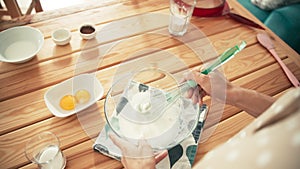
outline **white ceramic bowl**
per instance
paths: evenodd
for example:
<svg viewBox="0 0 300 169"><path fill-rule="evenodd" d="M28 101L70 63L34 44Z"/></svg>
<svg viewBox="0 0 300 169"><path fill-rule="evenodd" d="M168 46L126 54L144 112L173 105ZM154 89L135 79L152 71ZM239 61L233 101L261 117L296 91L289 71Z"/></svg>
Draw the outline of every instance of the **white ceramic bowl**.
<svg viewBox="0 0 300 169"><path fill-rule="evenodd" d="M71 39L71 32L67 29L64 28L56 30L52 33L52 40L56 43L54 44L61 45L65 45L69 43Z"/></svg>
<svg viewBox="0 0 300 169"><path fill-rule="evenodd" d="M44 37L42 33L38 29L27 26L19 26L21 27L16 27L8 29L4 31L0 32L0 61L12 63L22 63L31 60L39 51L43 45L44 41Z"/></svg>
<svg viewBox="0 0 300 169"><path fill-rule="evenodd" d="M88 40L94 38L96 35L96 30L97 32L95 25L87 23L82 25L79 28L79 32L81 37L84 39Z"/></svg>
<svg viewBox="0 0 300 169"><path fill-rule="evenodd" d="M46 92L44 96L44 100L48 108L52 114L58 117L66 117L81 111L85 109L93 104L103 96L103 92L104 92L103 88L101 84L95 76L96 75L88 74L83 74L76 76L58 84L52 87ZM73 95L73 97L78 90L83 90L83 89L89 92L90 96L90 98L88 102L76 105L75 109L71 110L65 110L60 107L60 101L63 96L68 95Z"/></svg>

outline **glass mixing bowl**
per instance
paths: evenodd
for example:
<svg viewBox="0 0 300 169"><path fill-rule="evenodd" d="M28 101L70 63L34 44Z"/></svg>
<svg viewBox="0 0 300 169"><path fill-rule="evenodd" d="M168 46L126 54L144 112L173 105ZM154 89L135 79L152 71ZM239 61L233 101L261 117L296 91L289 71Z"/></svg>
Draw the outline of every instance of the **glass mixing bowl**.
<svg viewBox="0 0 300 169"><path fill-rule="evenodd" d="M178 144L190 135L195 128L197 124L199 116L199 108L198 104L193 104L190 99L184 98L179 86L177 82L172 75L162 70L154 68L148 68L135 73L126 75L114 82L106 97L104 108L106 119L109 127L117 136L134 144L137 144L140 139L144 140L155 150L161 150L168 149ZM170 98L170 92L175 92L179 93L179 97L175 98Z"/></svg>

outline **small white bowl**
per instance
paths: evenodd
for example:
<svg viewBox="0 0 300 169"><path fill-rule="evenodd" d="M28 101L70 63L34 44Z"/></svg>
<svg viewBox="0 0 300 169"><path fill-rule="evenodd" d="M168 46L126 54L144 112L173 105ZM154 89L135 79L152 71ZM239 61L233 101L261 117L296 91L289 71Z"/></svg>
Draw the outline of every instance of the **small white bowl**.
<svg viewBox="0 0 300 169"><path fill-rule="evenodd" d="M37 29L32 27L26 26L19 26L21 27L16 27L8 29L4 31L0 32L0 61L4 62L15 63L23 63L32 59L39 51L42 47L44 42L44 37L42 33Z"/></svg>
<svg viewBox="0 0 300 169"><path fill-rule="evenodd" d="M85 109L93 104L103 96L104 91L102 86L98 79L94 75L90 74L83 74L76 76L58 84L52 87L46 92L44 96L44 100L48 108L52 114L58 117L66 117L81 111ZM89 92L90 96L90 100L86 103L82 103L75 106L75 109L71 110L65 110L60 107L60 101L62 97L68 95L73 95L73 97L78 90L83 90L83 89Z"/></svg>
<svg viewBox="0 0 300 169"><path fill-rule="evenodd" d="M95 25L87 23L82 25L79 28L79 32L81 37L84 39L88 40L94 38L96 35L96 30L97 32Z"/></svg>
<svg viewBox="0 0 300 169"><path fill-rule="evenodd" d="M66 29L62 28L64 29L59 29L54 31L52 34L52 40L56 43L54 44L61 45L65 45L69 43L71 39L71 32L67 29Z"/></svg>

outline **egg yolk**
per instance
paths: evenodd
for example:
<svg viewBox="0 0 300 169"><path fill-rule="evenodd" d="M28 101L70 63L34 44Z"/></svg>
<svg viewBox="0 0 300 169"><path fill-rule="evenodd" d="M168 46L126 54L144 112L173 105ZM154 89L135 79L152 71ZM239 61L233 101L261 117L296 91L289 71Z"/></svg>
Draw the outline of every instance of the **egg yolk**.
<svg viewBox="0 0 300 169"><path fill-rule="evenodd" d="M77 91L75 94L76 101L81 104L81 103L85 103L89 101L90 99L90 93L86 90L82 89L82 90Z"/></svg>
<svg viewBox="0 0 300 169"><path fill-rule="evenodd" d="M60 101L60 107L65 110L72 110L74 109L76 104L76 100L74 96L70 95L67 95L63 97L62 98Z"/></svg>

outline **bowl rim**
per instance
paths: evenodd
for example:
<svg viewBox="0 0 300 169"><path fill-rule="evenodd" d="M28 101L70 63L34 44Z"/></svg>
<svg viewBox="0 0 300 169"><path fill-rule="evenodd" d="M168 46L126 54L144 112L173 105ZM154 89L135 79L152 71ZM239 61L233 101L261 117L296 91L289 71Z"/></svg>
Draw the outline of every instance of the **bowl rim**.
<svg viewBox="0 0 300 169"><path fill-rule="evenodd" d="M58 29L57 29L53 31L52 30L51 37L51 38L56 45L58 45L62 46L68 44L71 40L72 34L70 30L71 29L64 28L60 28ZM54 34L58 32L59 31L64 31L68 34L66 34L67 36L63 37L65 38L59 39L55 38Z"/></svg>
<svg viewBox="0 0 300 169"><path fill-rule="evenodd" d="M120 81L123 79L118 79L109 89L105 97L104 104L103 109L104 107L104 114L106 122L110 130L118 137L122 139L124 139L128 141L128 138L119 134L119 132L115 130L115 129L111 124L111 117L107 115L106 110L107 112L107 106L108 98L113 89L114 85L115 85ZM162 150L169 149L178 144L182 143L189 135L193 133L194 130L197 126L198 122L200 118L201 110L202 110L200 104L198 110L198 111L196 115L195 122L191 128L194 129L184 134L184 135L178 142L174 143L175 142L170 142L170 144L165 147L163 147L157 146L151 148L154 150L160 151ZM181 97L181 99L186 99L183 97Z"/></svg>
<svg viewBox="0 0 300 169"><path fill-rule="evenodd" d="M54 40L59 41L64 41L68 39L70 36L71 38L71 31L69 29L65 28L62 28L54 30L51 34L51 38ZM63 37L65 38L59 39L55 38L54 34L55 34L60 31L64 31L68 34L66 34L67 36Z"/></svg>
<svg viewBox="0 0 300 169"><path fill-rule="evenodd" d="M25 57L24 57L17 59L7 59L4 55L0 60L0 61L10 63L22 63L28 61L37 55L37 54L41 49L43 47L44 41L44 36L42 32L38 29L30 26L17 26L5 30L1 32L0 33L0 37L6 33L8 32L20 30L20 29L29 30L35 31L38 35L39 37L40 43L38 43L37 48L32 54ZM32 40L31 38L30 40Z"/></svg>
<svg viewBox="0 0 300 169"><path fill-rule="evenodd" d="M95 24L91 23L84 23L80 25L78 29L78 31L80 35L83 39L89 40L95 37L97 32L97 28L96 28ZM96 30L91 33L83 33L81 32L81 28L85 26L90 26Z"/></svg>
<svg viewBox="0 0 300 169"><path fill-rule="evenodd" d="M91 23L83 23L85 24L81 24L79 27L79 29L78 29L80 34L87 35L92 35L97 32L97 30L95 24ZM95 29L92 33L83 33L81 32L81 28L85 26L89 26Z"/></svg>

